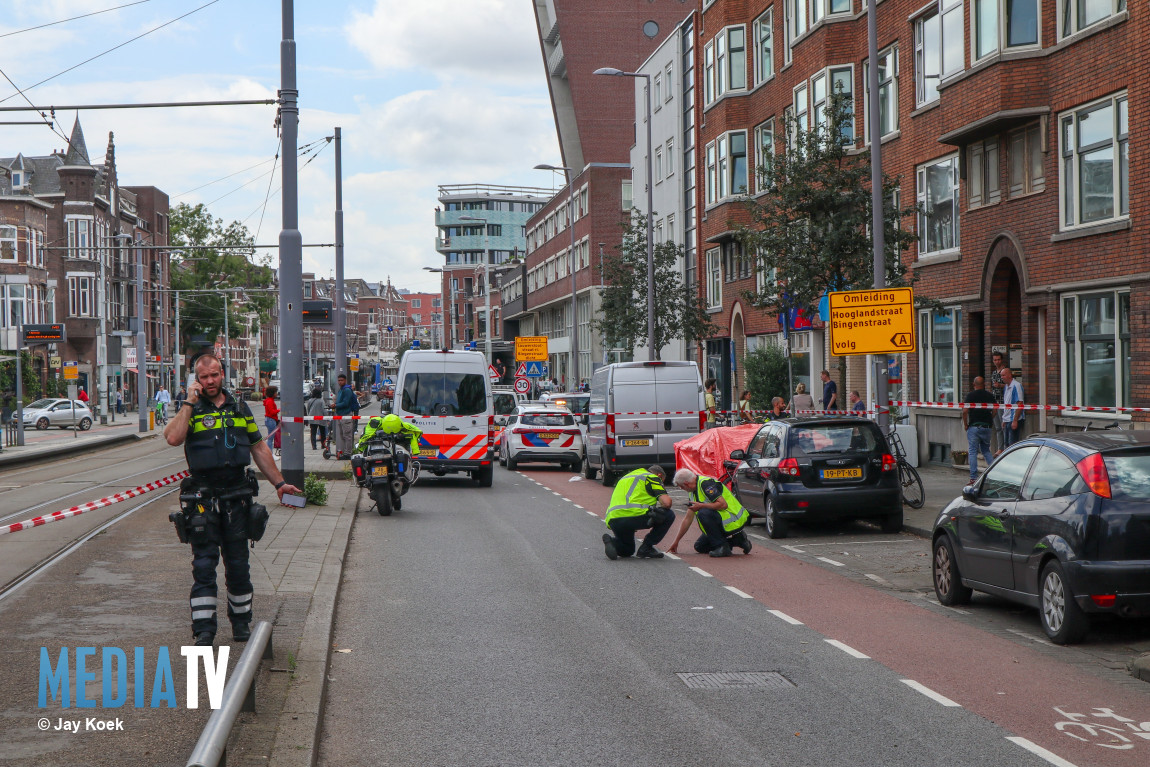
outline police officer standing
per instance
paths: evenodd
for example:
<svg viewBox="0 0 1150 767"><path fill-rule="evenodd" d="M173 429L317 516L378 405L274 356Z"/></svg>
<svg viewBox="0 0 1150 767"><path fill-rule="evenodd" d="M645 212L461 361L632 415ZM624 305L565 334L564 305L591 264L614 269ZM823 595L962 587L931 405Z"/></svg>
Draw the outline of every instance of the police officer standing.
<svg viewBox="0 0 1150 767"><path fill-rule="evenodd" d="M688 512L669 551L675 554L679 542L684 536L692 521L697 517L699 527L703 534L695 541L694 548L699 554L708 553L712 557L726 557L732 554L732 544L741 547L746 555L750 553L751 545L744 528L749 521L749 514L726 486L716 479L697 475L687 469L679 469L674 476L674 485L689 493Z"/></svg>
<svg viewBox="0 0 1150 767"><path fill-rule="evenodd" d="M247 404L238 400L223 387L223 368L218 358L206 353L193 362L195 377L187 398L163 431L166 441L174 447L183 444L191 475L181 486L181 516L172 515L181 538L192 545L194 583L189 596L195 645L212 646L217 628L217 601L216 568L222 552L228 593L228 613L235 641L246 641L250 636L253 588L250 579L247 539L259 540L267 519L266 509L252 502L258 486L254 474L248 467L252 460L274 484L280 500L285 493L300 494L300 490L284 480Z"/></svg>
<svg viewBox="0 0 1150 767"><path fill-rule="evenodd" d="M672 502L664 487L665 471L657 465L647 469L638 469L623 476L616 483L605 518L606 524L613 533L605 533L602 538L606 556L612 560L633 555L639 558L663 558L664 554L654 547L669 530L675 519L674 513L671 509ZM635 532L647 528L651 529L636 552L635 546Z"/></svg>

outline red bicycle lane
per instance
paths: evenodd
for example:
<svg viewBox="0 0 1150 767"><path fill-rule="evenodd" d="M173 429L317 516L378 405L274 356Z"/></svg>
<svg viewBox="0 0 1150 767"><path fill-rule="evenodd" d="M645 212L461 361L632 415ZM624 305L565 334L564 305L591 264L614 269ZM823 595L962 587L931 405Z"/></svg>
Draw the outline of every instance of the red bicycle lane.
<svg viewBox="0 0 1150 767"><path fill-rule="evenodd" d="M843 642L903 677L916 682L1079 767L1143 767L1150 762L1150 685L1144 694L1131 684L1117 684L1049 656L1059 648L1043 647L1047 652L1010 640L790 556L758 545L749 554L717 559L695 554L688 544L679 548L682 562L709 572L719 582L739 589L771 609L780 611L826 637ZM587 480L572 481L569 472L541 470L521 473L602 517L612 490ZM922 705L938 705L924 696Z"/></svg>

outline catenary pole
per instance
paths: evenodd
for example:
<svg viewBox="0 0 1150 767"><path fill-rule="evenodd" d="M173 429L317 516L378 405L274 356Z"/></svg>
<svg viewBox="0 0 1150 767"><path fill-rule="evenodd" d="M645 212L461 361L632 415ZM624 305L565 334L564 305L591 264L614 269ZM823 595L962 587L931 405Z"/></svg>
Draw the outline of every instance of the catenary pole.
<svg viewBox="0 0 1150 767"><path fill-rule="evenodd" d="M336 243L335 266L335 352L337 373L347 373L349 383L353 383L353 377L348 368L348 356L346 332L346 303L344 289L343 211L342 202L342 167L341 144L341 127L336 127L334 131L335 177L335 237Z"/></svg>
<svg viewBox="0 0 1150 767"><path fill-rule="evenodd" d="M878 289L885 287L885 231L883 210L882 133L880 109L877 34L877 0L867 0L868 14L868 91L867 118L869 122L871 153L872 223L871 227L873 247L873 288ZM879 426L885 431L889 423L886 355L874 355L872 359L873 367L873 388Z"/></svg>
<svg viewBox="0 0 1150 767"><path fill-rule="evenodd" d="M133 248L135 255L136 278L137 330L136 334L137 388L138 426L141 433L148 431L147 405L146 362L144 327L144 299L142 250L138 248Z"/></svg>
<svg viewBox="0 0 1150 767"><path fill-rule="evenodd" d="M655 283L653 225L653 181L652 112L651 75L640 75L645 78L646 100L646 145L647 225L646 239L647 253L647 312L649 361L658 359L658 350L656 346L655 319Z"/></svg>
<svg viewBox="0 0 1150 767"><path fill-rule="evenodd" d="M303 413L301 352L303 336L302 309L302 237L298 227L298 93L296 79L296 44L294 38L294 0L282 0L282 37L280 49L281 82L280 97L280 123L283 152L282 193L282 228L279 236L280 256L279 268L280 290L279 302L280 344L278 354L282 388L281 400L284 413L295 416ZM282 460L281 470L286 481L302 489L304 482L303 423L288 423L286 418L281 427Z"/></svg>

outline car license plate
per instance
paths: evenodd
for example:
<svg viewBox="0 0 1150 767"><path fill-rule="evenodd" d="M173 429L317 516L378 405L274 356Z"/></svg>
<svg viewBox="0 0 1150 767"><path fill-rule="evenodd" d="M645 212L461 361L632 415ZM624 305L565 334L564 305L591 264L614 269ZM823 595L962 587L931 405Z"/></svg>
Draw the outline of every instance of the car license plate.
<svg viewBox="0 0 1150 767"><path fill-rule="evenodd" d="M388 476L388 466L377 466L372 468L372 476Z"/></svg>
<svg viewBox="0 0 1150 767"><path fill-rule="evenodd" d="M621 444L625 447L648 447L652 444L650 439L624 439Z"/></svg>
<svg viewBox="0 0 1150 767"><path fill-rule="evenodd" d="M435 458L437 455L437 448L423 448L419 451L420 457L426 457Z"/></svg>
<svg viewBox="0 0 1150 767"><path fill-rule="evenodd" d="M823 469L820 476L824 479L842 479L861 478L862 474L861 468L855 467L856 468L836 469Z"/></svg>
<svg viewBox="0 0 1150 767"><path fill-rule="evenodd" d="M550 432L545 433L540 433L539 437L543 439L550 440L558 439L561 435L558 433Z"/></svg>

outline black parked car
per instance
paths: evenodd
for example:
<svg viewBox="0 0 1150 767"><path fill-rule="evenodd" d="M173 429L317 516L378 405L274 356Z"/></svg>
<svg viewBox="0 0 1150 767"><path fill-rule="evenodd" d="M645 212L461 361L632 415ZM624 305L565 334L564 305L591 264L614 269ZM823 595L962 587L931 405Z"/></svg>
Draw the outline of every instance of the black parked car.
<svg viewBox="0 0 1150 767"><path fill-rule="evenodd" d="M886 533L901 531L903 517L896 461L881 431L873 422L854 417L835 418L788 418L767 423L754 436L745 450L732 451L731 460L739 462L733 476L735 493L750 513L765 518L767 535L772 538L786 537L790 521L801 520L876 518Z"/></svg>
<svg viewBox="0 0 1150 767"><path fill-rule="evenodd" d="M1080 641L1089 630L1090 612L1134 616L1150 614L1150 431L1112 432L1071 433L1032 438L1013 446L995 461L983 475L940 513L933 530L932 567L936 594L943 605L967 603L974 589L1038 608L1043 628L1052 641L1062 644Z"/></svg>

